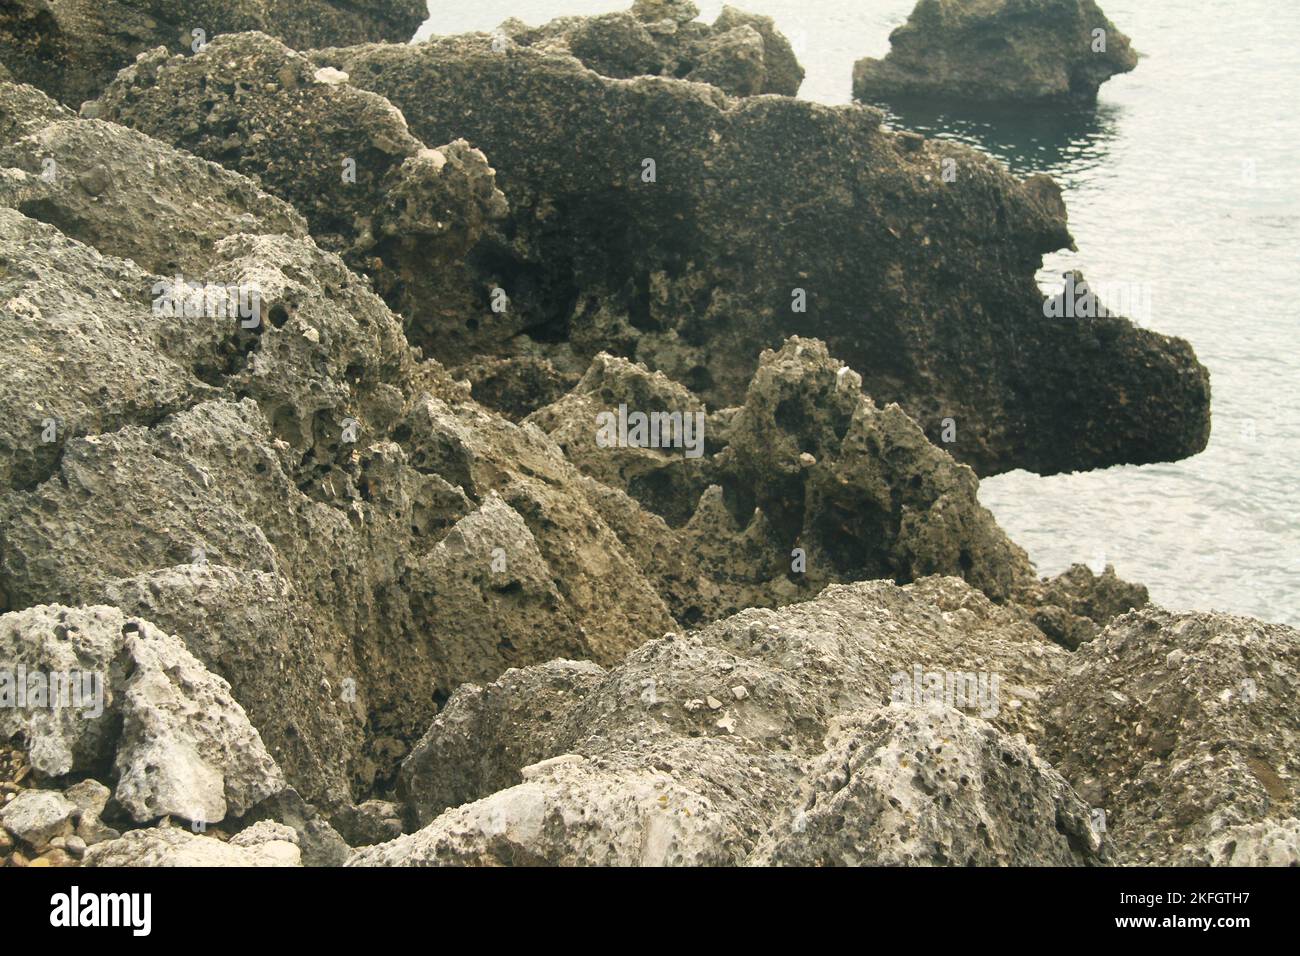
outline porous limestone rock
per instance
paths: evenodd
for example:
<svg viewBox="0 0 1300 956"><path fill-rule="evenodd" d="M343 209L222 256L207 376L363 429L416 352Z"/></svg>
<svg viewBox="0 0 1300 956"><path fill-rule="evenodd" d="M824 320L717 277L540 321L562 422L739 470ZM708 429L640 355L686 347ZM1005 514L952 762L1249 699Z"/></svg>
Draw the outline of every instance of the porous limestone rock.
<svg viewBox="0 0 1300 956"><path fill-rule="evenodd" d="M406 42L428 15L425 0L370 0L363 4L338 0L169 0L165 4L138 0L8 0L0 9L0 63L21 81L31 83L74 107L98 94L118 70L129 65L137 54L162 43L175 52L193 53L219 34L260 29L297 48L376 41Z"/></svg>
<svg viewBox="0 0 1300 956"><path fill-rule="evenodd" d="M879 111L855 106L833 108L785 97L728 98L706 85L655 77L611 80L562 55L468 34L405 46L373 45L311 52L312 62L346 71L352 84L380 94L402 110L413 134L429 144L464 137L489 156L510 211L502 227L510 242L484 237L481 285L504 290L509 311L411 320L412 341L454 365L467 361L449 348L493 355L545 354L563 369L602 350L646 363L720 408L739 402L762 350L793 334L817 337L863 377L866 391L881 404L896 402L938 443L948 418L957 424L949 452L984 475L1019 467L1043 473L1182 458L1203 448L1208 437L1208 375L1186 344L1113 317L1047 319L1035 276L1045 254L1071 244L1059 190L1046 176L1017 183L997 162L956 144L908 138L882 128ZM108 96L118 120L137 126L139 113L120 80ZM186 100L156 108L171 121ZM958 172L953 182L940 175L947 159ZM168 69L200 71L184 60Z"/></svg>
<svg viewBox="0 0 1300 956"><path fill-rule="evenodd" d="M99 844L87 850L83 866L95 867L292 867L301 865L301 855L298 847L287 839L272 839L251 843L224 842L214 836L198 835L177 827L163 826L130 831L118 839Z"/></svg>
<svg viewBox="0 0 1300 956"><path fill-rule="evenodd" d="M66 837L72 834L78 807L58 792L38 790L23 790L0 809L0 825L37 852L44 850L56 837Z"/></svg>
<svg viewBox="0 0 1300 956"><path fill-rule="evenodd" d="M1102 634L1070 656L1071 665L1041 703L1048 724L1041 751L1090 804L1102 808L1121 863L1175 865L1231 861L1233 833L1244 832L1248 840L1275 842L1250 826L1281 823L1297 814L1300 739L1300 634L1288 627L1218 613L1175 613L1152 607L1117 618ZM1244 849L1248 857L1268 855L1272 850Z"/></svg>
<svg viewBox="0 0 1300 956"><path fill-rule="evenodd" d="M140 823L173 814L205 822L219 822L229 813L238 815L285 785L281 773L224 680L208 672L176 638L137 618L129 618L116 608L39 606L0 616L0 659L14 671L20 663L30 672L67 676L80 686L65 700L9 706L0 711L0 737L19 736L34 768L49 777L101 772L111 764L116 777L115 800Z"/></svg>
<svg viewBox="0 0 1300 956"><path fill-rule="evenodd" d="M188 280L213 281L214 244L239 233L307 236L307 226L300 213L243 177L131 130L102 121L67 118L28 131L24 137L0 147L0 166L15 169L0 180L0 204L15 208L34 219L41 220L105 254L132 259L147 271L171 278L179 273Z"/></svg>
<svg viewBox="0 0 1300 956"><path fill-rule="evenodd" d="M754 865L811 866L856 866L860 865L1067 866L1099 862L1103 833L1092 823L1090 810L1059 774L1034 755L1024 743L938 703L911 710L889 708L850 715L834 723L824 754L814 762L795 802L772 827L749 862Z"/></svg>
<svg viewBox="0 0 1300 956"><path fill-rule="evenodd" d="M1106 17L1093 0L920 0L907 21L890 35L891 49L885 59L859 59L853 70L853 91L856 99L867 101L912 96L952 100L1048 103L1095 100L1100 86L1113 76L1134 70L1139 59L1130 42Z"/></svg>
<svg viewBox="0 0 1300 956"><path fill-rule="evenodd" d="M494 282L472 266L481 240L507 210L485 155L461 138L453 136L434 149L412 136L401 112L381 96L357 88L336 71L328 83L318 78L319 66L263 33L222 36L193 56L170 55L165 49L153 49L124 71L96 105L97 113L256 179L267 190L301 209L319 245L344 257L351 267L372 277L381 297L413 322L437 326L453 315L458 327L448 329L439 358L455 355L459 338L472 333L461 325L471 317L489 335L517 332L516 309L497 313L490 308ZM191 118L177 124L177 110Z"/></svg>
<svg viewBox="0 0 1300 956"><path fill-rule="evenodd" d="M804 74L790 45L771 18L747 13L727 5L712 26L696 21L699 11L692 3L672 4L635 2L629 12L560 17L534 29L514 18L503 23L497 33L517 44L550 53L572 55L594 71L612 78L628 78L642 75L676 77L711 84L736 97L763 94L796 95Z"/></svg>
<svg viewBox="0 0 1300 956"><path fill-rule="evenodd" d="M584 674L580 686L562 661L513 673L491 687L468 689L432 726L403 768L401 791L409 824L425 824L418 832L356 854L352 864L436 864L472 862L744 863L817 765L837 718L886 706L908 714L920 706L910 688L915 671L999 674L999 690L981 703L952 696L951 705L969 709L973 737L986 732L999 748L1024 757L1023 780L1036 779L1036 792L1073 821L1065 829L1086 843L1088 813L1060 780L1028 760L1026 746L1011 739L1018 732L1036 740L1042 730L1036 699L1064 668L1067 654L1020 617L998 608L960 580L933 578L904 589L883 581L828 588L818 599L776 611L750 610L687 635L649 641L608 672ZM1009 859L1083 862L1098 848L1073 850L1050 822L1050 834L1009 813L1006 788L988 797L988 816L1000 816L997 849Z"/></svg>

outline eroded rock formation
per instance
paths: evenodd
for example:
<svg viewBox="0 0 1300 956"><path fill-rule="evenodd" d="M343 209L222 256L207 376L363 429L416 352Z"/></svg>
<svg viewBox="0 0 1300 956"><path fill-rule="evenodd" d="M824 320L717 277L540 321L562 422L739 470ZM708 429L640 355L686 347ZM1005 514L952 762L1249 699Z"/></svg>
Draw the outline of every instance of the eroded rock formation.
<svg viewBox="0 0 1300 956"><path fill-rule="evenodd" d="M219 34L253 30L263 31L299 48L377 41L403 42L410 39L428 14L425 0L369 0L364 4L341 0L168 0L164 3L141 0L5 0L0 5L0 61L19 82L29 83L75 108L85 100L94 98L120 69L130 64L136 55L162 43L176 52L196 50Z"/></svg>
<svg viewBox="0 0 1300 956"><path fill-rule="evenodd" d="M0 313L12 338L0 357L0 664L100 675L103 714L88 721L56 709L0 708L0 785L17 795L0 813L0 855L21 865L718 864L1094 864L1110 862L1279 862L1295 857L1293 631L1212 615L1175 616L1147 607L1146 589L1080 566L1045 582L979 503L977 473L1179 458L1204 444L1209 381L1188 347L1108 315L1047 321L1033 275L1043 253L1070 242L1058 189L1040 176L1020 183L974 152L886 132L873 109L830 109L787 98L802 72L773 23L729 8L709 27L686 1L638 0L631 12L406 45L341 46L401 32L408 5L311 4L268 25L276 4L214 28L192 56L142 27L90 52L80 31L117 8L23 1L0 12L0 57L19 78L59 57L44 86L66 102L109 85L77 115L33 87L0 81ZM627 412L654 413L659 443L601 430ZM1180 725L1177 694L1192 694L1202 725ZM184 5L146 27L172 33L191 11ZM948 157L961 171L955 184L937 176Z"/></svg>
<svg viewBox="0 0 1300 956"><path fill-rule="evenodd" d="M859 59L853 70L854 98L866 102L902 97L942 98L951 101L1057 103L1095 100L1100 86L1113 76L1134 70L1139 60L1128 38L1110 22L1093 0L920 0L907 21L890 35L891 50L884 59Z"/></svg>
<svg viewBox="0 0 1300 956"><path fill-rule="evenodd" d="M1117 316L1047 319L1034 275L1043 254L1071 243L1058 189L1042 176L1018 184L998 165L963 146L921 142L883 130L875 110L823 107L788 98L730 99L713 87L652 77L617 80L594 73L568 54L477 35L314 52L308 59L263 36L222 36L192 58L153 51L121 74L93 111L256 177L276 194L306 210L316 240L371 276L389 305L404 315L411 342L452 367L491 360L547 361L560 379L577 376L600 350L641 360L718 406L739 402L760 353L794 333L822 338L836 355L859 371L874 399L898 403L936 441L950 418L961 434L949 452L984 475L1020 467L1044 473L1184 457L1202 449L1208 436L1208 376L1186 343L1140 329ZM516 414L533 410L510 393L496 399ZM953 183L939 175L944 159L961 170ZM291 79L268 89L260 78L283 73ZM355 159L355 183L342 172Z"/></svg>

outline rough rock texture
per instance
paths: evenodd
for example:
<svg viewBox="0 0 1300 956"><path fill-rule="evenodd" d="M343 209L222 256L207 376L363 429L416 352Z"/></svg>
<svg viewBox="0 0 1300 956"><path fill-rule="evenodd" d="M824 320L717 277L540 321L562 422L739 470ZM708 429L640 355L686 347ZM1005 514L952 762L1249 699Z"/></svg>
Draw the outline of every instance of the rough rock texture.
<svg viewBox="0 0 1300 956"><path fill-rule="evenodd" d="M219 34L252 30L267 32L298 48L377 41L408 41L428 15L425 0L370 0L361 4L344 0L169 0L165 4L143 0L5 0L0 6L0 62L20 81L31 83L73 107L97 95L118 70L129 65L137 54L162 43L174 51L192 52Z"/></svg>
<svg viewBox="0 0 1300 956"><path fill-rule="evenodd" d="M419 829L443 811L521 782L520 769L557 750L555 735L562 732L569 712L606 676L604 670L589 662L557 660L523 669L511 669L489 685L462 684L403 763L396 788L411 829Z"/></svg>
<svg viewBox="0 0 1300 956"><path fill-rule="evenodd" d="M100 844L87 850L84 865L90 867L290 867L301 865L301 855L298 847L283 834L276 831L265 831L243 842L237 842L239 836L226 843L214 836L198 835L176 827L165 826L128 832L119 839Z"/></svg>
<svg viewBox="0 0 1300 956"><path fill-rule="evenodd" d="M749 94L794 91L802 73L771 21L729 9L710 28L687 0L639 0L630 12L401 47L361 46L298 53L254 29L279 13L278 35L304 46L384 35L407 5L262 4L191 56L148 50L76 116L34 87L0 81L0 319L13 334L0 354L0 669L90 670L103 677L102 714L0 704L0 790L18 794L0 814L0 855L38 866L440 864L1091 864L1111 861L1278 864L1296 860L1295 632L1243 620L1145 609L1146 589L1080 566L1043 582L978 502L976 475L1021 465L1043 471L1182 456L1204 445L1209 383L1188 348L1111 317L1048 320L1033 276L1043 253L1069 242L1059 190L1042 176L1018 183L976 153L881 130L879 113ZM0 62L67 98L134 44L174 43L192 4L143 20L136 4L17 0L0 5ZM595 416L618 408L703 417L694 448L601 447ZM246 316L176 281L256 293ZM122 29L87 53L107 15ZM937 176L941 159L957 161L956 182Z"/></svg>
<svg viewBox="0 0 1300 956"><path fill-rule="evenodd" d="M1002 676L998 705L980 708L999 746L1022 756L1010 734L1041 732L1035 699L1062 665L1066 653L1010 612L998 609L959 580L934 578L905 589L881 582L828 588L817 600L776 611L750 610L684 637L669 635L633 651L621 666L574 683L563 665L527 669L466 698L434 724L402 771L409 818L430 821L420 832L357 853L352 864L415 864L476 862L741 863L747 859L817 764L836 718L889 706L898 677L914 671L993 671ZM1096 850L1084 831L1068 830L1083 840L1075 850L1049 823L1055 842L1039 829L1004 820L997 851L1011 858L1086 862ZM1057 806L1073 821L1088 815L1053 775L1027 763L1018 780ZM882 830L906 828L912 815L881 821ZM989 782L989 805L1006 797L1001 783ZM500 746L499 727L511 726L505 747ZM901 713L913 709L911 698L896 705ZM985 755L967 754L972 763L984 766Z"/></svg>
<svg viewBox="0 0 1300 956"><path fill-rule="evenodd" d="M1071 243L1058 189L1042 176L1017 184L999 165L963 147L900 136L882 129L878 111L856 107L831 108L784 97L729 99L706 87L658 78L608 79L568 59L470 34L401 47L376 45L313 52L315 62L347 71L351 83L382 94L402 110L414 134L429 143L464 137L489 156L509 205L509 246L485 240L483 285L503 288L509 312L468 314L456 322L412 322L412 341L456 365L466 360L442 349L471 347L480 354L548 354L562 370L603 350L643 361L719 407L738 402L760 351L793 334L817 336L861 375L875 400L898 403L938 442L947 417L958 427L952 453L984 475L1019 467L1043 473L1183 457L1203 448L1208 436L1208 376L1186 343L1142 330L1118 317L1047 319L1034 276L1044 254ZM122 80L109 94L117 119L137 125L133 94ZM956 162L956 181L940 176L943 159Z"/></svg>
<svg viewBox="0 0 1300 956"><path fill-rule="evenodd" d="M1300 635L1292 628L1219 614L1178 614L1152 608L1123 616L1069 659L1073 663L1043 702L1049 725L1044 753L1087 801L1106 810L1108 831L1123 863L1171 865L1231 861L1234 839L1248 858L1273 854L1279 836L1262 836L1264 823L1291 827L1285 821L1296 816L1300 749Z"/></svg>
<svg viewBox="0 0 1300 956"><path fill-rule="evenodd" d="M70 836L73 832L74 820L78 810L77 806L59 793L51 791L27 790L18 794L0 809L0 825L36 851L43 850L53 838Z"/></svg>
<svg viewBox="0 0 1300 956"><path fill-rule="evenodd" d="M148 52L122 74L92 111L248 175L304 212L316 241L374 280L376 290L410 321L445 327L447 316L479 315L494 336L503 332L486 307L491 290L467 260L491 226L507 209L484 154L457 138L433 150L410 134L401 112L381 96L358 89L337 71L323 69L278 41L259 33L220 37L195 56L172 55L162 48ZM452 328L439 357L454 355L460 330ZM190 119L177 124L178 111Z"/></svg>
<svg viewBox="0 0 1300 956"><path fill-rule="evenodd" d="M1097 860L1104 834L1092 824L1090 810L1062 778L1023 743L937 703L921 710L887 709L848 717L834 724L824 753L814 764L796 802L771 829L750 862L758 865L825 866L891 865L1062 866Z"/></svg>
<svg viewBox="0 0 1300 956"><path fill-rule="evenodd" d="M883 577L905 583L932 574L959 575L1000 603L1014 598L1033 608L1048 599L1065 603L1065 584L1038 585L1023 552L1007 538L977 499L978 482L973 473L930 442L896 405L881 409L862 393L860 376L828 355L824 343L795 337L777 351L764 351L741 407L706 416L701 458L688 458L678 449L598 447L595 416L620 408L690 414L704 407L687 389L643 367L601 354L571 393L525 419L543 429L593 481L588 494L657 585L679 623L697 624L752 606L774 607L816 594L825 584ZM1130 606L1111 608L1080 581L1068 604L1082 611L1093 601L1101 624ZM618 491L634 498L644 510L629 512Z"/></svg>
<svg viewBox="0 0 1300 956"><path fill-rule="evenodd" d="M629 11L588 17L562 17L534 29L513 18L502 24L499 32L517 44L541 51L573 55L589 68L611 78L628 78L645 75L673 77L713 84L733 96L765 94L796 95L804 74L786 38L780 33L771 17L749 14L727 5L711 27L695 20L699 12L693 3L638 0Z"/></svg>
<svg viewBox="0 0 1300 956"><path fill-rule="evenodd" d="M179 641L141 620L123 624L124 649L132 665L121 692L122 736L116 752L116 800L137 821L144 822L172 814L201 823L218 822L230 815L240 816L258 802L285 787L284 777L241 707L230 697L230 685L204 668Z"/></svg>
<svg viewBox="0 0 1300 956"><path fill-rule="evenodd" d="M1055 102L1095 100L1100 86L1114 75L1134 70L1139 59L1127 38L1106 17L1093 0L920 0L906 23L891 34L891 51L883 60L863 59L854 64L853 95L863 101L901 97L941 97L947 100Z"/></svg>
<svg viewBox="0 0 1300 956"><path fill-rule="evenodd" d="M206 822L219 822L229 813L238 815L285 785L279 769L224 681L205 670L180 641L140 619L129 618L116 608L39 606L0 617L0 657L9 671L22 664L28 672L69 675L83 690L83 696L18 707L15 701L0 711L0 738L21 735L34 768L48 777L98 773L112 763L116 778L115 799L136 820L143 823L171 814Z"/></svg>
<svg viewBox="0 0 1300 956"><path fill-rule="evenodd" d="M1114 618L1131 610L1140 609L1148 603L1149 595L1144 586L1126 582L1118 578L1112 566L1108 565L1099 576L1085 565L1077 564L1056 577L1038 582L1023 590L1018 596L1019 602L1033 608L1032 619L1037 627L1054 640L1071 650L1092 639Z"/></svg>
<svg viewBox="0 0 1300 956"><path fill-rule="evenodd" d="M1194 863L1215 866L1254 867L1267 866L1300 867L1300 819L1291 818L1280 822L1272 821L1230 828L1212 839L1201 855L1192 856Z"/></svg>
<svg viewBox="0 0 1300 956"><path fill-rule="evenodd" d="M484 411L436 363L421 363L402 335L401 322L338 258L295 236L241 233L211 242L198 230L181 248L206 263L203 279L260 289L260 317L248 327L235 315L159 315L155 301L161 278L75 240L97 241L144 259L162 249L153 236L132 237L87 203L87 215L60 217L57 229L0 204L0 298L19 335L0 367L0 398L7 416L0 430L0 514L5 540L0 573L5 607L116 602L166 621L204 662L236 683L235 695L265 728L268 743L305 796L327 808L351 804L394 766L456 686L563 653L614 663L633 645L673 627L668 611L606 523L591 514L581 476L544 435ZM209 209L257 193L252 184L208 165L103 123L68 121L69 136L103 128L175 171ZM453 592L484 609L483 619L446 599ZM122 202L143 190L142 179L122 179ZM250 644L245 628L271 632Z"/></svg>
<svg viewBox="0 0 1300 956"><path fill-rule="evenodd" d="M32 131L37 130L56 120L72 118L75 114L33 86L21 84L0 76L0 142L9 143Z"/></svg>
<svg viewBox="0 0 1300 956"><path fill-rule="evenodd" d="M346 701L330 706L323 690L339 679L339 662L327 660L335 651L314 634L300 598L284 576L264 571L238 569L213 563L179 565L107 582L94 599L151 621L170 632L183 635L188 649L215 674L227 680L278 764L296 785L329 804L349 800L352 762L363 747L363 719Z"/></svg>
<svg viewBox="0 0 1300 956"><path fill-rule="evenodd" d="M306 222L294 208L261 190L245 178L123 127L101 121L68 119L53 122L0 149L0 170L9 167L0 178L0 203L54 226L106 254L130 259L154 274L208 280L216 242L238 233L307 236Z"/></svg>

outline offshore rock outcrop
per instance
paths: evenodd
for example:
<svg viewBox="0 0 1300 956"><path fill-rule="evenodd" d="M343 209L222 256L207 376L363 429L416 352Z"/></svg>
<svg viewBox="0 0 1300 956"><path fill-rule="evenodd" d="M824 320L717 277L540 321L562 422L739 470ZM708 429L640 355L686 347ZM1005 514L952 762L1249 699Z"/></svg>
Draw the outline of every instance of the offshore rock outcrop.
<svg viewBox="0 0 1300 956"><path fill-rule="evenodd" d="M1044 253L1070 244L1058 191L1041 179L1018 185L998 166L959 146L912 141L880 129L880 114L860 108L832 109L786 98L726 99L702 87L649 78L607 80L570 59L525 48L494 49L490 37L465 35L403 47L373 45L313 53L317 62L348 72L352 82L385 96L402 110L415 134L430 142L464 135L490 157L510 207L511 247L497 257L493 279L510 297L512 349L547 341L558 368L601 349L642 360L716 405L734 404L754 370L754 355L792 333L817 337L861 374L873 398L897 402L936 440L947 417L965 429L951 452L984 475L1019 466L1044 473L1185 455L1203 447L1208 434L1208 378L1186 344L1137 329L1123 319L1044 321L1043 298L1032 277ZM448 331L416 328L411 334L434 350ZM946 157L960 169L956 182L944 183L939 171Z"/></svg>
<svg viewBox="0 0 1300 956"><path fill-rule="evenodd" d="M221 33L259 30L278 37L293 46L303 48L374 41L409 41L428 14L424 0L370 0L364 4L335 0L170 0L164 4L141 0L5 0L0 5L0 66L20 82L32 84L73 107L98 95L118 70L130 64L137 54L163 43L174 51L193 51Z"/></svg>
<svg viewBox="0 0 1300 956"><path fill-rule="evenodd" d="M643 361L719 407L739 402L760 352L794 333L818 337L862 375L873 398L899 404L936 441L951 418L961 437L948 450L984 475L1022 466L1042 473L1180 458L1202 449L1208 435L1208 376L1186 343L1136 328L1120 317L1046 319L1034 274L1043 254L1070 243L1058 190L1042 177L1017 184L998 165L961 146L918 142L880 129L880 114L861 108L832 109L781 97L731 99L711 87L655 77L607 79L567 56L478 35L435 39L412 46L372 45L311 53L329 81L321 83L299 57L265 37L222 36L193 58L151 53L121 75L95 107L101 115L256 176L276 194L307 209L314 237L372 276L389 304L404 314L411 342L452 367L501 358L545 357L561 377L576 375L602 350ZM435 236L409 229L385 246L370 215L385 206L381 177L401 174L417 145L462 140L486 156L464 166L463 187L421 220ZM363 164L368 184L344 182L338 167L374 134L335 136L330 130L368 128L356 86L401 109L397 146ZM228 63L258 63L243 91L230 88ZM286 68L295 88L264 91L262 77ZM946 158L961 171L953 183L939 175Z"/></svg>
<svg viewBox="0 0 1300 956"><path fill-rule="evenodd" d="M1128 38L1111 23L1093 0L920 0L906 23L890 34L891 50L884 59L859 59L853 70L853 97L866 102L905 97L941 98L951 101L1057 103L1095 100L1100 86L1113 76L1134 70L1139 59Z"/></svg>

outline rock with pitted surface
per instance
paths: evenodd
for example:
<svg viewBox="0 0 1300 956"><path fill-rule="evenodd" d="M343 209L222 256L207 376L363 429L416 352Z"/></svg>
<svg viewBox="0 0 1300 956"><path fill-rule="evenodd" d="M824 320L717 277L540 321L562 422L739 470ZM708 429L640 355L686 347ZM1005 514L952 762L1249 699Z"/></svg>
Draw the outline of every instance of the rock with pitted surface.
<svg viewBox="0 0 1300 956"><path fill-rule="evenodd" d="M672 635L644 644L613 670L586 674L578 687L566 662L514 672L492 687L470 689L434 723L404 769L402 794L410 822L424 825L418 832L355 854L352 865L437 865L455 863L740 864L750 860L808 783L821 778L843 740L835 734L860 714L882 714L885 728L912 726L920 742L927 708L901 686L913 682L913 671L999 674L998 691L981 702L950 696L949 704L970 713L939 718L952 724L955 756L935 750L942 734L925 738L934 774L954 759L969 771L969 790L981 797L965 819L947 818L910 783L916 772L883 774L877 793L909 795L905 809L864 829L859 863L899 862L892 841L916 822L947 850L916 848L917 857L934 862L976 860L1073 863L1094 861L1100 845L1086 806L1013 735L1037 739L1042 731L1036 699L1064 668L1067 654L1011 612L1000 610L959 580L934 578L905 589L884 582L831 587L814 601L774 611L751 610L684 636ZM1013 795L1017 786L1041 805L1030 814ZM505 750L499 744L503 722L509 729Z"/></svg>
<svg viewBox="0 0 1300 956"><path fill-rule="evenodd" d="M978 502L976 475L931 443L896 405L880 409L863 392L858 374L829 356L823 342L794 337L778 351L765 351L741 407L711 416L689 390L642 366L601 354L572 392L525 419L546 431L582 471L595 480L590 496L599 507L618 512L609 519L655 579L679 622L693 625L751 606L777 606L811 596L827 584L882 577L904 582L935 574L959 575L1000 603L1029 593L1035 584L1027 558ZM598 440L600 415L620 416L620 408L650 416L704 415L703 435L695 435L698 457L689 457L683 448L609 447ZM608 488L627 493L649 514L635 518ZM661 422L652 433L673 435L675 431Z"/></svg>
<svg viewBox="0 0 1300 956"><path fill-rule="evenodd" d="M602 679L606 672L591 662L557 660L526 668L508 670L495 681L484 686L465 684L458 689L402 764L396 789L412 829L423 827L448 808L471 802L522 781L519 770L556 751L554 736L565 727L565 718ZM483 752L486 740L496 741L490 752Z"/></svg>
<svg viewBox="0 0 1300 956"><path fill-rule="evenodd" d="M898 866L1069 866L1099 862L1104 833L1092 822L1090 809L1059 775L1025 745L955 710L933 705L911 710L889 708L850 715L834 724L825 753L813 764L796 800L771 827L750 862L756 865L817 866L893 865Z"/></svg>
<svg viewBox="0 0 1300 956"><path fill-rule="evenodd" d="M188 281L213 281L214 245L235 234L282 234L305 238L308 226L296 209L263 191L246 178L136 132L103 121L59 118L0 148L0 169L8 167L0 181L0 203L53 226L106 254L131 259L150 272L169 277L182 276Z"/></svg>
<svg viewBox="0 0 1300 956"><path fill-rule="evenodd" d="M1258 828L1295 818L1300 776L1300 635L1292 628L1222 614L1169 612L1156 607L1123 615L1070 658L1072 664L1043 701L1049 727L1041 751L1089 803L1102 808L1122 864L1186 865L1232 861L1234 833L1245 858L1270 856L1279 841Z"/></svg>
<svg viewBox="0 0 1300 956"><path fill-rule="evenodd" d="M194 53L219 34L260 29L299 49L374 41L404 42L410 39L427 15L425 0L370 0L363 4L338 0L169 0L164 4L139 0L7 0L0 8L0 69L6 67L19 81L31 83L73 107L96 96L120 69L129 65L138 54L162 43L174 52Z"/></svg>
<svg viewBox="0 0 1300 956"><path fill-rule="evenodd" d="M998 672L998 701L954 701L1009 749L1010 734L1040 735L1036 699L1065 667L1066 653L1025 622L955 579L928 579L906 589L882 582L829 588L817 600L775 611L750 610L686 636L670 635L644 645L607 674L592 672L577 686L562 663L520 671L481 691L470 691L433 724L402 772L408 822L428 822L420 832L358 854L353 864L445 864L449 862L612 862L628 864L744 863L777 817L793 802L837 717L889 705L911 710L916 698L899 690L919 666L923 671ZM1007 838L1025 855L1066 860L1032 848L1031 839ZM506 751L497 745L503 720L510 728ZM588 835L581 819L592 819L602 830Z"/></svg>
<svg viewBox="0 0 1300 956"><path fill-rule="evenodd" d="M219 37L194 56L172 55L162 47L149 51L122 73L96 105L94 112L255 179L267 190L301 210L318 245L343 257L352 268L372 278L377 292L408 320L428 326L447 324L439 358L470 357L458 344L462 338L507 336L519 330L513 306L494 313L491 293L500 284L475 266L482 241L507 210L485 155L457 136L432 149L412 135L401 112L385 99L349 83L347 73L321 67L261 32Z"/></svg>
<svg viewBox="0 0 1300 956"><path fill-rule="evenodd" d="M139 823L173 814L205 822L219 822L229 814L238 815L285 786L280 771L224 680L208 672L186 649L180 639L113 608L40 606L0 616L0 656L9 671L21 664L30 672L62 677L58 690L51 676L48 694L57 696L38 705L6 706L0 714L0 733L6 740L19 735L34 769L48 778L99 773L112 765L117 803Z"/></svg>
<svg viewBox="0 0 1300 956"><path fill-rule="evenodd" d="M793 334L817 337L864 378L865 390L881 403L896 402L938 443L950 418L957 431L948 451L983 475L1019 468L1045 473L1181 458L1201 450L1208 437L1208 376L1187 343L1138 328L1120 317L1047 319L1035 276L1044 254L1071 244L1059 191L1045 176L1018 183L997 163L961 146L899 135L882 128L880 112L862 107L832 108L785 97L728 98L707 86L648 76L619 80L602 77L569 58L477 34L400 46L371 45L311 52L313 62L345 71L351 83L382 95L402 110L414 135L429 143L464 137L487 155L511 210L503 226L509 245L488 236L477 260L483 285L503 289L510 309L486 322L483 314L411 322L413 342L456 365L467 360L443 350L470 348L490 355L545 354L565 368L602 350L644 362L720 408L739 403L761 352ZM114 115L133 126L135 111L128 101ZM947 159L956 165L954 182L940 175Z"/></svg>
<svg viewBox="0 0 1300 956"><path fill-rule="evenodd" d="M87 851L84 866L91 867L293 867L302 865L300 848L282 830L263 830L241 840L239 835L227 842L214 836L196 834L172 825L131 831L118 839L99 844Z"/></svg>
<svg viewBox="0 0 1300 956"><path fill-rule="evenodd" d="M1100 86L1113 76L1134 70L1139 60L1128 38L1111 23L1093 0L920 0L907 21L890 35L891 50L883 60L866 58L854 64L853 95L864 102L903 97L927 97L951 101L1055 103L1075 101L1094 102Z"/></svg>
<svg viewBox="0 0 1300 956"><path fill-rule="evenodd" d="M764 94L796 95L804 74L788 41L770 17L750 14L726 5L712 26L696 21L699 12L693 3L635 2L630 11L588 16L561 17L534 29L514 18L503 23L498 32L517 44L550 53L573 55L589 68L607 77L666 76L711 84L736 97Z"/></svg>

